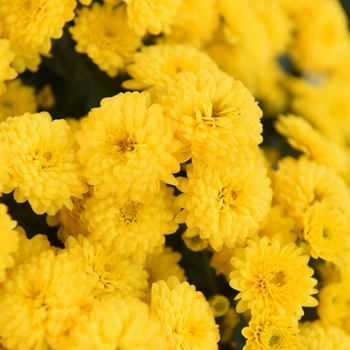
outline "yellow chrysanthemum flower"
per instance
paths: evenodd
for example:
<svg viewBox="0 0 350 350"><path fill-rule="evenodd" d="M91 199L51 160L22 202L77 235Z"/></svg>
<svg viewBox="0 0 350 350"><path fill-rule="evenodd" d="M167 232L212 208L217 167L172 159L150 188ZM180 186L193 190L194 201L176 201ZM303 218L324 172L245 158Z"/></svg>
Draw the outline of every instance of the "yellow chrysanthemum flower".
<svg viewBox="0 0 350 350"><path fill-rule="evenodd" d="M327 261L331 261L337 265L345 265L345 257L349 252L349 238L347 238L348 222L340 210L332 208L332 202L327 198L319 202L317 201L311 205L304 215L304 237L310 248L310 253L313 258L321 258Z"/></svg>
<svg viewBox="0 0 350 350"><path fill-rule="evenodd" d="M237 248L234 255L231 260L234 269L230 274L230 286L240 292L235 299L240 299L237 305L237 312L243 312L249 308L254 316L268 307L272 314L301 317L304 313L301 307L313 307L318 304L317 300L311 296L317 292L313 287L317 284L317 280L311 277L314 271L308 266L309 256L302 255L302 248L298 248L294 242L283 244L282 236L276 234L271 240L267 237L248 239L246 248Z"/></svg>
<svg viewBox="0 0 350 350"><path fill-rule="evenodd" d="M101 107L92 109L87 118L82 121L82 130L75 133L78 142L81 148L78 153L78 159L84 167L84 172L89 184L94 185L94 193L96 197L102 198L112 191L121 197L129 196L132 201L149 201L155 193L159 191L161 180L171 184L178 184L172 173L180 171L180 166L174 155L178 150L178 144L173 138L173 129L171 121L164 117L162 107L158 104L151 104L149 93L128 92L124 94L121 93L111 98L106 98L101 101Z"/></svg>
<svg viewBox="0 0 350 350"><path fill-rule="evenodd" d="M4 281L6 277L6 269L10 268L14 265L15 261L11 254L18 249L19 241L18 233L14 229L17 224L17 222L11 219L10 215L7 212L7 205L0 203L0 239L1 243L0 250L0 284Z"/></svg>
<svg viewBox="0 0 350 350"><path fill-rule="evenodd" d="M99 241L107 249L116 249L120 255L127 256L132 256L137 262L143 262L146 257L146 253L158 252L165 241L164 235L173 233L178 229L178 224L174 222L174 217L179 209L174 203L173 188L167 186L161 182L159 193L155 194L151 202L146 204L120 198L113 193L102 199L94 198L96 197L87 198L84 206L86 210L82 214L82 220L87 222L89 233L89 238L95 241Z"/></svg>
<svg viewBox="0 0 350 350"><path fill-rule="evenodd" d="M202 52L190 45L182 45L158 44L160 45L143 46L140 52L136 52L132 59L132 63L126 66L126 70L133 79L127 80L122 83L123 88L134 90L139 90L156 86L163 86L166 81L170 79L176 79L179 72L188 71L193 71L200 68L217 69L217 65L206 53Z"/></svg>
<svg viewBox="0 0 350 350"><path fill-rule="evenodd" d="M130 259L123 257L119 255L117 249L109 251L105 250L99 242L93 242L79 234L77 240L74 236L69 236L65 243L67 250L74 255L87 261L86 272L91 275L97 277L98 281L93 292L100 295L108 293L119 298L127 296L142 297L148 285L147 281L148 277L148 273L144 270L142 265L134 262Z"/></svg>
<svg viewBox="0 0 350 350"><path fill-rule="evenodd" d="M135 30L138 35L142 36L148 32L154 35L158 35L163 32L167 34L170 30L170 25L176 22L176 17L179 6L183 0L123 0L127 5L127 11L129 26Z"/></svg>
<svg viewBox="0 0 350 350"><path fill-rule="evenodd" d="M92 298L90 293L96 282L94 278L85 273L85 262L81 259L75 257L65 251L56 256L51 249L38 255L32 255L14 268L11 274L3 284L0 299L0 334L3 346L8 349L37 349L58 348L58 345L66 335L73 323L73 319L81 309L90 303Z"/></svg>
<svg viewBox="0 0 350 350"><path fill-rule="evenodd" d="M35 114L26 113L22 116L10 117L0 124L0 128L5 141L9 144L10 151L13 158L13 165L9 167L10 178L3 192L8 193L14 190L14 197L17 202L24 202L28 200L36 214L47 213L52 216L64 205L71 210L73 207L71 196L82 198L82 194L88 190L81 176L81 166L76 160L77 145L74 140L73 135L65 120L51 120L51 116L46 112Z"/></svg>
<svg viewBox="0 0 350 350"><path fill-rule="evenodd" d="M188 178L179 178L179 188L183 193L177 198L177 202L184 210L178 214L176 221L186 223L189 229L199 227L200 238L204 239L208 238L211 245L215 250L220 250L224 243L231 248L235 246L237 242L242 243L250 235L256 234L260 223L266 216L269 210L272 194L270 187L270 181L266 175L266 170L259 160L246 166L235 165L228 168L224 174L216 169L206 166L204 162L195 160L195 163L187 166L187 172Z"/></svg>
<svg viewBox="0 0 350 350"><path fill-rule="evenodd" d="M188 152L198 159L203 159L209 166L217 168L223 171L227 171L229 164L235 162L246 163L248 159L252 159L256 156L257 146L262 140L262 126L260 122L262 112L254 98L241 82L236 81L225 73L219 70L212 71L207 69L202 69L195 72L187 72L179 73L177 79L167 80L165 87L165 93L159 96L159 101L165 108L164 114L176 121L177 127L175 137L181 141L181 152Z"/></svg>
<svg viewBox="0 0 350 350"><path fill-rule="evenodd" d="M350 337L345 331L345 330L339 327L330 325L318 320L310 322L306 322L299 324L300 335L301 343L305 346L307 350L348 350L350 347Z"/></svg>
<svg viewBox="0 0 350 350"><path fill-rule="evenodd" d="M137 298L127 297L120 300L113 298L104 298L101 300L95 300L91 307L78 318L76 324L71 329L69 335L69 343L64 348L68 350L81 350L83 348L87 350L115 349L126 350L152 350L156 349L169 350L173 350L166 338L166 333L165 328L156 316L150 313L147 304L140 302Z"/></svg>
<svg viewBox="0 0 350 350"><path fill-rule="evenodd" d="M168 338L172 345L172 349L177 350L187 349L196 350L210 350L218 349L217 344L220 338L218 327L215 323L214 310L209 305L202 293L196 290L195 286L191 285L186 282L180 283L177 277L173 276L166 281L159 281L153 284L152 290L151 311L158 316L162 324L166 325L168 333Z"/></svg>
<svg viewBox="0 0 350 350"><path fill-rule="evenodd" d="M179 252L173 252L172 247L163 247L161 253L157 254L147 254L145 262L144 269L148 272L149 276L148 281L148 290L146 291L146 295L144 299L149 304L151 300L151 292L153 283L155 283L161 280L166 280L172 276L176 276L181 283L187 280L184 269L177 263L181 260L182 256Z"/></svg>
<svg viewBox="0 0 350 350"><path fill-rule="evenodd" d="M275 126L278 132L287 138L288 143L294 148L302 152L320 164L325 164L341 172L343 172L347 166L347 160L346 155L340 147L334 142L330 140L319 131L313 128L313 127L308 121L301 117L290 114L286 116L280 116L275 124Z"/></svg>
<svg viewBox="0 0 350 350"><path fill-rule="evenodd" d="M242 333L247 340L243 350L305 350L307 349L300 343L300 339L295 336L299 331L295 324L295 320L290 317L278 315L279 316L271 315L268 308L266 308L259 314L253 317L249 323L248 327L243 328Z"/></svg>
<svg viewBox="0 0 350 350"><path fill-rule="evenodd" d="M3 19L3 24L6 30L7 35L10 40L19 43L29 51L34 50L42 45L48 46L48 52L51 46L50 39L52 38L56 39L61 37L63 33L63 27L65 23L73 19L74 15L74 9L76 6L76 0L2 0L0 7L0 15Z"/></svg>
<svg viewBox="0 0 350 350"><path fill-rule="evenodd" d="M94 2L91 8L84 7L80 10L74 20L75 24L69 29L72 34L73 39L77 41L76 50L81 53L86 53L99 68L104 71L111 77L115 77L119 71L124 69L126 62L138 48L141 44L141 39L127 26L127 17L124 6L119 6L115 8L111 5L106 3L102 5Z"/></svg>
<svg viewBox="0 0 350 350"><path fill-rule="evenodd" d="M0 122L5 120L8 117L19 116L27 112L30 113L36 113L38 106L36 100L34 87L22 84L21 78L16 80L6 83L6 92L0 96Z"/></svg>
<svg viewBox="0 0 350 350"><path fill-rule="evenodd" d="M6 86L2 83L6 80L9 80L14 79L17 75L16 71L12 68L10 66L11 60L12 62L15 57L15 53L14 52L10 50L10 41L7 39L0 38L0 95L2 95L6 90ZM0 28L0 32L1 34L1 30Z"/></svg>

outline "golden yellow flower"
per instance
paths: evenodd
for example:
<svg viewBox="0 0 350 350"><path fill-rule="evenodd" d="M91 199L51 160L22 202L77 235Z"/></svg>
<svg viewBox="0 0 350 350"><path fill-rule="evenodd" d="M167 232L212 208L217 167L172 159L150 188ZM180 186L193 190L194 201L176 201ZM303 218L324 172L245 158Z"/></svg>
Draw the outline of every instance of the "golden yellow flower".
<svg viewBox="0 0 350 350"><path fill-rule="evenodd" d="M132 201L149 201L160 188L160 180L173 184L178 184L172 173L180 171L180 166L174 155L178 150L178 145L173 138L173 129L171 121L164 117L162 107L158 104L151 104L149 93L128 92L119 94L111 98L102 99L100 107L92 109L87 118L82 121L82 130L75 133L76 138L81 148L78 152L78 159L84 167L84 172L89 184L94 185L94 196L102 198L114 190L119 197L129 196Z"/></svg>
<svg viewBox="0 0 350 350"><path fill-rule="evenodd" d="M176 22L176 17L179 6L183 0L123 0L127 5L127 12L129 25L138 35L142 36L148 32L154 35L158 35L163 32L167 34L170 30L170 25Z"/></svg>
<svg viewBox="0 0 350 350"><path fill-rule="evenodd" d="M15 57L15 53L14 52L10 50L10 41L7 39L0 38L0 95L2 95L6 90L6 86L2 83L6 80L9 80L14 79L17 75L16 71L10 66L11 60L12 62ZM1 29L0 32L1 34Z"/></svg>
<svg viewBox="0 0 350 350"><path fill-rule="evenodd" d="M158 316L160 320L167 328L168 338L172 345L172 349L177 350L187 349L196 350L207 350L218 349L217 344L220 338L218 327L215 323L214 310L209 305L202 293L196 290L195 286L191 285L186 282L180 283L177 277L173 276L166 281L159 281L153 284L152 291L151 311Z"/></svg>
<svg viewBox="0 0 350 350"><path fill-rule="evenodd" d="M116 349L125 350L152 350L156 349L167 350L172 350L169 342L167 341L165 328L156 316L150 313L147 304L140 302L137 298L127 297L120 300L113 298L104 298L101 300L95 300L89 309L80 315L75 324L71 329L69 333L69 342L64 348L68 350L81 350L83 343L83 348L87 350Z"/></svg>
<svg viewBox="0 0 350 350"><path fill-rule="evenodd" d="M87 192L87 187L82 178L80 165L76 159L77 146L70 129L65 120L51 120L51 116L46 112L34 114L26 113L22 116L10 117L0 124L0 128L5 141L9 144L10 152L13 159L13 165L9 167L10 178L3 192L8 193L14 190L14 197L17 202L24 202L28 200L33 210L38 214L47 213L52 216L64 205L71 210L73 207L71 196L82 198L82 193Z"/></svg>
<svg viewBox="0 0 350 350"><path fill-rule="evenodd" d="M235 246L236 242L243 243L249 235L255 235L259 227L259 223L264 220L269 210L272 194L270 187L270 181L266 175L266 170L259 159L254 162L243 165L235 165L228 167L225 173L209 167L202 161L197 161L187 166L187 172L188 178L179 178L179 188L183 193L177 198L177 202L184 210L179 213L176 219L179 223L184 221L189 229L199 227L200 238L204 239L208 238L211 245L215 250L220 250L224 243L231 248Z"/></svg>
<svg viewBox="0 0 350 350"><path fill-rule="evenodd" d="M0 248L0 284L4 281L6 277L6 269L11 268L15 262L13 256L10 254L14 252L18 249L19 241L18 233L14 229L17 224L17 222L11 219L10 215L7 212L7 205L0 203L0 239L1 243Z"/></svg>
<svg viewBox="0 0 350 350"><path fill-rule="evenodd" d="M295 324L296 323L294 319L290 317L278 315L279 316L271 315L268 308L265 308L260 314L253 316L247 327L243 328L242 333L247 340L243 350L276 350L274 349L283 350L307 350L300 342L300 339L296 335L299 331Z"/></svg>
<svg viewBox="0 0 350 350"><path fill-rule="evenodd" d="M143 46L140 52L136 52L132 59L132 63L126 66L126 70L133 79L127 80L122 83L123 88L134 90L139 90L156 86L163 86L166 81L172 78L176 79L179 72L188 71L193 71L200 68L217 69L217 64L205 53L190 45L184 45L158 44L160 45Z"/></svg>
<svg viewBox="0 0 350 350"><path fill-rule="evenodd" d="M327 324L319 320L300 323L299 326L301 343L305 346L307 350L348 350L350 347L350 336L340 327L335 326Z"/></svg>
<svg viewBox="0 0 350 350"><path fill-rule="evenodd" d="M249 308L254 316L266 308L270 309L271 314L301 317L304 313L301 307L313 307L318 304L317 300L311 296L317 292L313 287L317 284L317 280L311 277L314 271L308 266L309 256L305 255L301 255L303 248L298 248L294 242L284 244L282 236L276 234L271 240L267 237L248 239L246 248L236 248L234 252L235 253L231 260L234 269L230 274L230 286L240 292L235 299L240 299L237 305L237 312L243 312Z"/></svg>
<svg viewBox="0 0 350 350"><path fill-rule="evenodd" d="M327 137L317 130L305 119L301 117L290 114L286 116L280 116L275 124L275 126L278 132L287 138L288 143L294 148L302 152L318 163L325 164L341 172L345 170L347 166L347 159L346 155L343 151L334 141L327 139Z"/></svg>
<svg viewBox="0 0 350 350"><path fill-rule="evenodd" d="M56 256L51 249L38 255L32 255L14 268L11 274L3 284L0 299L0 334L3 346L8 349L38 349L57 348L59 343L66 335L73 323L73 319L80 311L84 307L92 301L91 290L96 283L94 278L85 273L85 262L81 259L75 257L65 251Z"/></svg>
<svg viewBox="0 0 350 350"><path fill-rule="evenodd" d="M148 274L143 268L143 264L138 264L129 259L119 255L117 249L109 250L105 250L99 242L92 242L84 236L80 235L76 238L70 235L66 240L65 245L67 250L74 255L87 261L86 272L91 275L97 277L98 281L93 292L100 296L108 293L119 298L127 296L142 297L148 285L147 280Z"/></svg>
<svg viewBox="0 0 350 350"><path fill-rule="evenodd" d="M320 202L316 201L309 207L304 216L304 237L310 248L310 253L313 258L321 258L327 261L331 261L337 265L345 265L345 257L349 252L349 239L347 238L348 222L340 210L332 208L332 204L331 200L326 198Z"/></svg>
<svg viewBox="0 0 350 350"><path fill-rule="evenodd" d="M225 73L219 70L212 71L207 69L202 69L195 72L185 72L179 73L177 79L169 79L165 85L164 94L159 95L159 101L165 108L164 113L178 123L175 136L181 143L181 152L188 152L195 157L204 160L208 166L214 167L226 172L230 163L237 162L245 163L256 156L257 146L262 140L262 127L260 120L262 113L251 93L245 88L241 82L235 80Z"/></svg>
<svg viewBox="0 0 350 350"><path fill-rule="evenodd" d="M124 69L126 62L138 48L141 44L141 38L130 29L127 24L127 16L125 10L125 6L112 7L112 5L105 3L102 5L94 2L91 8L83 7L78 13L74 20L75 24L69 29L74 40L77 41L76 50L81 53L86 53L99 68L104 71L111 77L115 77L119 71Z"/></svg>
<svg viewBox="0 0 350 350"><path fill-rule="evenodd" d="M22 84L21 79L17 79L6 83L6 92L0 96L0 122L5 120L8 117L19 116L27 112L30 113L36 113L38 106L36 100L34 87Z"/></svg>
<svg viewBox="0 0 350 350"><path fill-rule="evenodd" d="M164 235L173 233L178 229L178 224L174 222L174 217L179 209L174 203L173 188L167 186L161 182L159 193L155 194L151 202L146 204L130 200L125 200L117 196L113 193L102 199L93 197L87 198L84 205L85 210L80 218L88 224L89 236L92 240L101 242L105 249L111 249L115 248L119 254L127 257L131 255L136 261L143 262L146 257L146 253L160 252L162 244L166 241Z"/></svg>

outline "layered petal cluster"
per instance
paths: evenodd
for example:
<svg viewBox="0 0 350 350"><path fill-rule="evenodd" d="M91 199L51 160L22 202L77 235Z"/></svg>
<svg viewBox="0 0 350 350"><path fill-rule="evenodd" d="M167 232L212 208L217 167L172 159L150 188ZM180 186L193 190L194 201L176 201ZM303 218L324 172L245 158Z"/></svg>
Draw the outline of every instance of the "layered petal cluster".
<svg viewBox="0 0 350 350"><path fill-rule="evenodd" d="M170 120L164 117L162 107L158 104L151 104L149 94L136 92L132 93L128 92L119 94L111 98L102 99L100 107L92 109L87 118L81 122L82 130L76 132L75 136L80 146L78 154L78 159L84 167L84 172L89 184L94 185L94 193L96 197L104 197L112 191L116 192L117 196L129 196L132 201L149 201L152 196L160 190L160 180L176 185L176 180L172 174L180 171L180 166L174 155L178 150L178 145L173 138L173 128Z"/></svg>
<svg viewBox="0 0 350 350"><path fill-rule="evenodd" d="M0 334L3 346L7 349L37 349L58 348L70 328L74 324L73 319L77 316L81 309L91 302L91 290L96 283L94 278L85 273L85 262L81 259L75 257L65 251L56 256L51 249L38 254L30 256L15 267L2 286L0 298L0 310L1 314L0 325Z"/></svg>
<svg viewBox="0 0 350 350"><path fill-rule="evenodd" d="M314 270L307 265L310 258L308 255L302 255L302 249L292 242L284 244L281 236L276 234L271 240L267 237L248 239L246 248L236 248L232 257L231 262L234 268L230 275L230 286L240 292L235 299L239 299L237 306L237 312L243 312L249 308L253 316L259 313L266 308L270 309L271 314L301 317L304 313L301 307L315 307L318 303L316 299L311 295L317 292L314 288L318 281L312 277Z"/></svg>
<svg viewBox="0 0 350 350"><path fill-rule="evenodd" d="M225 173L219 171L206 165L203 161L197 161L187 166L187 172L188 178L179 178L179 188L183 193L177 198L177 202L184 210L180 212L176 218L178 222L186 222L188 229L199 227L199 234L202 239L208 238L211 245L215 250L220 250L224 243L231 248L237 243L243 243L249 235L255 235L259 227L259 222L264 220L269 211L272 195L270 187L270 181L266 175L266 170L259 158L245 166L234 166L228 167Z"/></svg>
<svg viewBox="0 0 350 350"><path fill-rule="evenodd" d="M166 337L166 331L164 327L156 316L150 313L147 304L140 302L137 298L127 297L120 300L113 298L104 298L101 300L96 300L77 320L76 324L71 329L69 335L69 342L64 348L70 350L80 350L83 344L84 349L89 350L111 349L148 350L160 349L169 350L173 349Z"/></svg>
<svg viewBox="0 0 350 350"><path fill-rule="evenodd" d="M300 340L296 335L299 331L295 324L294 320L292 318L285 316L275 316L270 314L268 308L263 310L263 312L253 317L249 323L248 327L243 328L242 333L247 340L243 350L271 350L275 349L282 350L307 350L301 343Z"/></svg>
<svg viewBox="0 0 350 350"><path fill-rule="evenodd" d="M106 71L110 77L115 77L119 71L124 69L126 63L141 44L141 39L133 30L128 27L125 6L119 6L115 8L106 2L102 5L94 2L91 8L83 7L78 13L74 20L75 24L69 29L74 40L77 41L76 50L81 53L86 53L92 60L102 71Z"/></svg>
<svg viewBox="0 0 350 350"><path fill-rule="evenodd" d="M161 0L163 1L155 0L123 0L127 5L127 11L129 26L134 29L137 34L142 36L148 32L154 35L158 35L163 32L168 33L170 30L170 25L175 22L178 9L183 0Z"/></svg>
<svg viewBox="0 0 350 350"><path fill-rule="evenodd" d="M87 192L87 187L82 178L80 165L76 159L77 145L74 139L73 134L65 120L53 120L47 111L35 114L26 113L22 116L10 117L0 124L0 129L4 139L8 145L13 163L8 170L10 178L4 189L4 193L8 193L14 190L14 197L16 201L21 203L28 200L36 214L47 213L52 216L64 205L71 210L73 206L71 195L82 199L82 193Z"/></svg>
<svg viewBox="0 0 350 350"><path fill-rule="evenodd" d="M3 82L6 80L10 80L15 78L17 75L16 71L10 66L10 64L13 60L15 58L15 54L14 52L10 50L10 41L7 39L0 38L0 95L2 95L6 90L6 88Z"/></svg>
<svg viewBox="0 0 350 350"><path fill-rule="evenodd" d="M10 216L7 212L7 205L0 203L0 239L1 243L0 250L0 284L4 281L6 277L6 270L14 265L15 261L11 253L15 252L18 248L19 242L19 238L18 234L14 229L18 223L16 221L12 220Z"/></svg>
<svg viewBox="0 0 350 350"><path fill-rule="evenodd" d="M143 268L142 264L138 264L129 259L119 255L117 249L106 251L99 242L91 242L85 237L79 234L78 238L69 235L65 243L67 250L75 256L81 258L87 262L86 271L90 275L95 276L98 280L93 292L100 296L107 293L120 298L127 296L142 297L148 285L147 281L148 277L148 273Z"/></svg>
<svg viewBox="0 0 350 350"><path fill-rule="evenodd" d="M167 335L174 350L190 349L193 350L211 350L218 349L218 342L220 338L218 327L215 322L214 313L214 309L210 307L203 294L196 290L195 286L191 285L186 282L180 283L177 277L173 276L166 281L159 281L153 284L152 291L151 312L157 315L162 323L167 326Z"/></svg>
<svg viewBox="0 0 350 350"><path fill-rule="evenodd" d="M82 214L81 218L87 223L89 232L89 238L95 241L99 241L107 249L111 249L115 248L120 255L127 256L131 256L138 261L143 262L147 253L158 252L165 241L164 235L173 233L178 229L178 224L174 222L174 217L177 213L179 209L174 203L175 198L173 194L174 189L161 183L159 192L155 194L151 202L147 204L130 200L125 200L117 196L113 193L102 199L93 197L87 198L84 205L85 210Z"/></svg>
<svg viewBox="0 0 350 350"><path fill-rule="evenodd" d="M207 69L201 69L194 72L185 72L179 73L177 78L168 80L165 85L165 93L159 96L160 103L165 106L165 114L173 119L177 125L175 136L181 143L181 151L204 161L209 166L217 168L226 172L229 164L235 162L245 163L250 159L255 158L258 144L262 142L262 126L260 122L262 112L249 90L245 88L241 82L235 80L225 73L219 70L212 71Z"/></svg>

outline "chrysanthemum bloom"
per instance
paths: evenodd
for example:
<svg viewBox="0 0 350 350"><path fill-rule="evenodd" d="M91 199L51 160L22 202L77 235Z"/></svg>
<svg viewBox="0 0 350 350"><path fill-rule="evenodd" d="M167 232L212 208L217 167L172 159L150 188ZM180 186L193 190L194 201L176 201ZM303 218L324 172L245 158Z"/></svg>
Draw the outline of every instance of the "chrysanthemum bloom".
<svg viewBox="0 0 350 350"><path fill-rule="evenodd" d="M135 263L130 259L118 255L117 248L110 251L105 250L99 242L91 242L85 237L79 234L78 238L71 236L68 237L65 243L67 250L74 255L87 261L86 272L98 278L98 281L93 292L100 295L107 293L117 297L123 297L127 296L142 297L148 285L147 281L148 273L143 269L143 265Z"/></svg>
<svg viewBox="0 0 350 350"><path fill-rule="evenodd" d="M176 276L181 283L187 280L184 269L177 263L181 260L182 256L179 252L173 252L172 247L163 247L162 252L158 254L147 254L147 257L145 261L144 269L148 272L149 276L148 281L148 289L144 301L150 303L151 299L151 291L153 283L155 283L161 280L166 280L172 276Z"/></svg>
<svg viewBox="0 0 350 350"><path fill-rule="evenodd" d="M88 237L95 241L100 241L105 249L117 249L118 253L127 257L131 255L136 261L143 262L147 253L160 252L162 244L166 241L164 235L173 233L178 229L178 224L174 221L174 217L177 213L179 209L174 203L175 198L173 194L174 189L162 183L159 192L155 194L151 202L146 204L130 200L125 200L112 193L105 198L101 199L93 197L87 199L84 205L86 210L82 213L82 220L86 222L90 233Z"/></svg>
<svg viewBox="0 0 350 350"><path fill-rule="evenodd" d="M12 41L17 41L29 51L37 49L40 45L46 45L49 50L51 45L50 40L52 38L56 39L61 37L63 33L63 27L65 23L73 19L74 15L74 9L76 6L76 0L2 0L0 7L0 13L8 38Z"/></svg>
<svg viewBox="0 0 350 350"><path fill-rule="evenodd" d="M4 39L0 38L0 95L4 93L6 90L6 86L2 83L6 80L9 80L14 79L17 75L16 71L12 68L10 66L11 60L12 62L15 57L15 53L14 52L10 50L10 42L8 39ZM0 32L1 34L1 29Z"/></svg>
<svg viewBox="0 0 350 350"><path fill-rule="evenodd" d="M282 236L277 234L271 240L267 237L260 238L248 239L246 248L237 248L231 260L234 269L230 274L230 286L234 289L240 291L235 299L240 299L237 306L237 312L243 312L249 308L254 316L268 307L272 315L273 314L292 316L296 315L299 319L304 313L301 307L313 307L318 304L317 300L311 296L317 292L313 287L317 284L317 280L311 277L314 271L307 265L310 257L306 255L302 255L302 248L298 248L294 242L283 244Z"/></svg>
<svg viewBox="0 0 350 350"><path fill-rule="evenodd" d="M76 159L77 145L74 139L73 134L65 120L53 120L47 111L35 114L26 113L22 116L10 117L0 124L0 128L5 141L9 144L10 152L13 159L13 165L9 167L10 178L4 189L4 193L8 193L14 190L14 197L17 202L24 202L28 200L35 213L40 214L47 213L52 216L64 205L71 210L73 207L71 196L82 198L82 193L87 192L87 187L82 178L80 165Z"/></svg>
<svg viewBox="0 0 350 350"><path fill-rule="evenodd" d="M136 52L133 56L131 64L127 65L126 70L133 79L127 80L122 83L123 88L134 90L139 90L156 86L163 86L166 81L173 78L176 79L179 72L186 71L193 71L202 68L206 68L214 70L218 69L217 65L206 53L202 52L190 45L182 45L158 44L160 45L143 46L140 52Z"/></svg>
<svg viewBox="0 0 350 350"><path fill-rule="evenodd" d="M102 99L100 108L93 108L87 118L82 121L82 130L75 133L76 138L81 148L78 153L78 159L84 167L84 172L89 184L94 185L94 195L100 198L104 197L114 190L119 197L128 196L133 201L149 201L155 193L159 191L161 180L171 184L178 184L172 173L180 171L180 166L174 155L178 150L178 144L173 138L173 127L171 121L164 117L162 107L158 104L151 104L149 93L128 92L124 94L121 93L111 98Z"/></svg>
<svg viewBox="0 0 350 350"><path fill-rule="evenodd" d="M87 350L113 349L128 350L152 350L156 349L173 350L166 338L166 331L164 327L156 316L149 313L149 309L147 304L140 302L137 298L127 297L120 300L105 297L101 300L96 300L89 309L78 318L76 324L71 329L69 335L69 343L64 348L68 350L81 350L83 348Z"/></svg>
<svg viewBox="0 0 350 350"><path fill-rule="evenodd" d="M337 265L345 265L345 257L349 252L349 244L347 220L345 219L344 215L340 210L332 208L330 200L326 198L319 202L317 201L311 205L304 215L304 238L310 247L310 253L313 258L321 258L327 261L331 261Z"/></svg>
<svg viewBox="0 0 350 350"><path fill-rule="evenodd" d="M159 281L153 284L152 290L151 311L158 316L162 324L166 325L168 333L168 338L172 345L172 349L177 350L188 349L195 350L204 350L219 349L217 344L220 339L218 328L215 322L214 311L209 305L202 293L196 290L195 286L186 282L180 283L177 277L173 276L166 281Z"/></svg>
<svg viewBox="0 0 350 350"><path fill-rule="evenodd" d="M5 120L8 117L18 116L23 114L27 112L29 113L33 113L37 112L37 104L35 94L35 89L33 86L23 85L21 79L17 79L6 83L6 92L0 96L0 122Z"/></svg>
<svg viewBox="0 0 350 350"><path fill-rule="evenodd" d="M278 169L273 175L272 185L275 202L282 205L286 209L286 213L295 220L295 229L304 229L304 215L309 206L316 201L321 201L326 198L330 200L332 208L340 210L348 221L350 217L350 196L349 189L345 182L336 170L310 160L307 157L303 156L298 159L287 157L283 158L278 164Z"/></svg>
<svg viewBox="0 0 350 350"><path fill-rule="evenodd" d="M350 336L340 327L335 326L327 324L319 320L309 322L304 322L299 324L300 335L301 343L305 346L307 350L348 350L350 347Z"/></svg>
<svg viewBox="0 0 350 350"><path fill-rule="evenodd" d="M3 284L0 299L0 310L1 314L0 325L0 334L3 346L7 349L37 349L58 348L59 343L73 324L73 318L77 316L81 309L91 302L91 290L96 283L96 279L86 274L84 261L66 252L55 255L51 249L38 255L32 255L14 268L11 274Z"/></svg>
<svg viewBox="0 0 350 350"><path fill-rule="evenodd" d="M318 163L324 164L341 172L344 171L347 166L347 160L346 155L340 147L336 143L329 139L319 131L313 128L313 126L305 119L301 117L290 114L286 116L280 116L275 124L275 126L278 132L287 138L288 143L294 148L302 152Z"/></svg>
<svg viewBox="0 0 350 350"><path fill-rule="evenodd" d="M242 332L243 336L247 339L246 344L243 348L243 350L272 350L276 349L281 350L307 350L301 343L299 338L295 336L299 331L295 324L295 320L289 317L278 315L279 316L271 315L268 308L265 308L260 314L253 316L247 327L243 328Z"/></svg>
<svg viewBox="0 0 350 350"><path fill-rule="evenodd" d="M138 35L142 36L148 32L154 35L158 35L163 32L166 33L170 32L170 25L176 22L176 17L179 6L183 0L123 0L127 5L127 12L129 25Z"/></svg>
<svg viewBox="0 0 350 350"><path fill-rule="evenodd" d="M95 2L91 8L83 7L78 13L74 20L75 24L69 29L72 34L73 39L77 41L76 50L81 53L86 53L99 68L104 71L111 77L115 77L119 71L124 69L126 60L128 60L141 44L141 39L133 30L128 27L127 22L127 16L125 10L125 6L119 6L113 9L112 5L106 3L102 5Z"/></svg>
<svg viewBox="0 0 350 350"><path fill-rule="evenodd" d="M0 239L1 243L0 248L0 284L4 281L6 277L5 271L13 266L15 262L11 254L18 249L19 238L17 233L14 229L17 224L17 222L11 219L10 215L7 213L7 209L6 205L1 203L0 206Z"/></svg>
<svg viewBox="0 0 350 350"><path fill-rule="evenodd" d="M198 161L187 166L187 172L188 178L179 178L179 188L183 193L177 198L177 202L184 210L178 214L176 221L181 222L186 222L188 228L198 227L201 239L208 238L211 245L215 250L220 250L224 243L231 248L235 246L237 241L243 243L248 236L257 232L260 223L266 216L269 210L272 194L270 187L270 181L266 175L266 170L258 158L252 165L237 165L228 167L225 173L220 172L216 169L206 166L204 162Z"/></svg>
<svg viewBox="0 0 350 350"><path fill-rule="evenodd" d="M317 314L319 315L320 319L330 324L341 326L343 322L349 315L349 309L348 307L350 299L350 296L348 292L348 283L332 283L327 285L320 289L318 296L319 304L317 308Z"/></svg>
<svg viewBox="0 0 350 350"><path fill-rule="evenodd" d="M177 79L168 80L165 85L165 92L159 96L159 101L165 108L164 113L178 123L175 137L181 141L181 152L188 152L195 157L203 160L210 166L226 172L230 163L235 162L245 163L256 156L257 146L262 140L262 127L260 120L262 113L251 93L245 88L241 82L235 80L225 73L219 70L212 71L207 69L202 69L195 72L179 72Z"/></svg>

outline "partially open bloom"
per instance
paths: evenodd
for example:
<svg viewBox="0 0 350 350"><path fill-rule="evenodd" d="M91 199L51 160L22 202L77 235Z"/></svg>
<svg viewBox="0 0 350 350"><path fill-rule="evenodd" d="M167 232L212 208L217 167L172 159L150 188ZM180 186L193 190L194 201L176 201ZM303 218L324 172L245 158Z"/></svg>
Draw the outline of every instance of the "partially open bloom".
<svg viewBox="0 0 350 350"><path fill-rule="evenodd" d="M153 284L152 291L151 311L158 316L161 321L167 328L167 335L172 345L172 349L177 350L187 349L196 350L211 350L218 349L218 342L220 338L217 325L215 324L214 311L209 305L202 293L196 290L195 286L185 282L181 283L174 275L166 281L159 281Z"/></svg>
<svg viewBox="0 0 350 350"><path fill-rule="evenodd" d="M87 187L82 178L80 165L76 159L77 145L73 138L73 134L65 120L51 120L51 116L46 112L34 114L26 113L22 116L10 117L0 124L1 131L5 141L8 143L13 163L9 168L10 178L4 189L5 194L14 190L14 197L16 201L21 203L28 200L36 214L47 213L52 216L64 205L72 210L73 204L70 196L82 197L82 193L87 192Z"/></svg>
<svg viewBox="0 0 350 350"><path fill-rule="evenodd" d="M119 70L123 70L126 62L141 44L141 39L127 25L127 16L125 10L125 6L119 6L115 8L106 3L102 5L94 2L91 8L85 7L78 11L78 15L74 18L75 25L69 29L72 34L73 39L77 41L76 50L81 53L86 53L101 70L106 71L110 77L114 77L118 74Z"/></svg>
<svg viewBox="0 0 350 350"><path fill-rule="evenodd" d="M294 242L283 244L282 236L276 235L270 240L268 237L248 239L246 248L237 248L231 260L234 269L230 274L230 286L240 292L236 297L239 301L237 307L237 312L243 312L249 308L254 316L268 307L272 314L301 317L304 313L302 307L312 307L318 304L317 300L311 296L317 292L313 287L317 284L317 280L311 277L314 271L308 266L309 256L302 255L302 248L298 248Z"/></svg>
<svg viewBox="0 0 350 350"><path fill-rule="evenodd" d="M102 99L100 108L93 108L87 118L82 121L82 130L75 133L76 138L81 148L78 152L78 159L84 167L84 172L89 184L94 185L94 196L102 198L114 190L119 197L129 196L132 201L150 200L154 194L158 192L160 187L160 180L173 184L178 183L172 174L181 170L178 162L173 156L178 150L178 145L173 138L173 128L170 120L164 117L162 107L158 104L151 104L148 93L129 92L119 94L111 98Z"/></svg>

